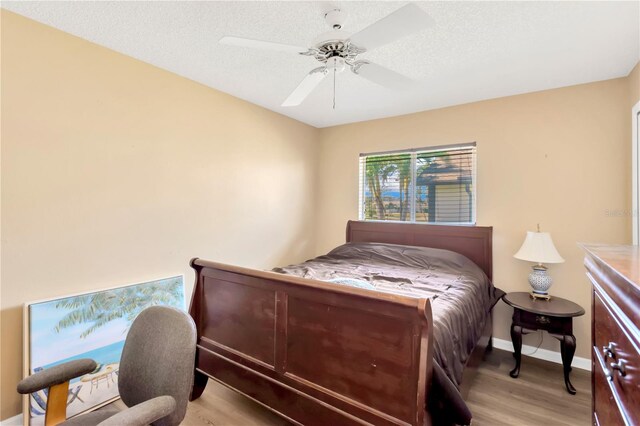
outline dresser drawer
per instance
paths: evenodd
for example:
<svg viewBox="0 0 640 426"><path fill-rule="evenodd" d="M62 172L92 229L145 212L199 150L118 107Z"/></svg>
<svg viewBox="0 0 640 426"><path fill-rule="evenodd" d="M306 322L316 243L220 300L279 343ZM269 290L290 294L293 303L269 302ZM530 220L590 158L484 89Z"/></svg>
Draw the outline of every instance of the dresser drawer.
<svg viewBox="0 0 640 426"><path fill-rule="evenodd" d="M625 423L613 394L609 381L605 374L603 367L603 362L601 354L601 348L593 347L593 355L594 364L593 379L594 393L593 397L594 411L594 424L600 426L624 426Z"/></svg>
<svg viewBox="0 0 640 426"><path fill-rule="evenodd" d="M601 373L604 380L608 381L610 391L616 400L621 412L629 424L640 424L640 367L640 354L625 333L623 324L608 307L599 293L595 291L593 304L594 338L594 362ZM596 381L594 405L600 398L602 402L604 397L598 394L604 386L598 387ZM619 369L613 368L612 364L625 365ZM596 414L600 416L596 406ZM610 346L610 350L604 348Z"/></svg>

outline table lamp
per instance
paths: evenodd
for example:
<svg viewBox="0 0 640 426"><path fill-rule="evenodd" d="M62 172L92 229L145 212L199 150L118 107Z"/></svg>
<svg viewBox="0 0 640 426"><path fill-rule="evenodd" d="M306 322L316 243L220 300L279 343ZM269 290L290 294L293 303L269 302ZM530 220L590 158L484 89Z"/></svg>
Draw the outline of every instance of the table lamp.
<svg viewBox="0 0 640 426"><path fill-rule="evenodd" d="M549 233L545 232L540 232L539 224L537 232L528 231L524 242L514 257L518 259L537 263L533 266L533 270L529 275L528 279L532 289L531 298L549 300L550 298L548 291L552 283L552 278L547 273L547 268L542 263L560 263L565 262L556 249Z"/></svg>

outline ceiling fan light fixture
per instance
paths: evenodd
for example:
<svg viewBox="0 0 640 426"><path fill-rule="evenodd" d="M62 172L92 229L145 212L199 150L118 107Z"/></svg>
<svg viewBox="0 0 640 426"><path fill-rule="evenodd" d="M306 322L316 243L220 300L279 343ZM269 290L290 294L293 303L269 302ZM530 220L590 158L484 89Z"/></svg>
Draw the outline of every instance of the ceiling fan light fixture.
<svg viewBox="0 0 640 426"><path fill-rule="evenodd" d="M346 63L344 58L338 56L334 56L334 57L329 58L326 63L327 70L331 72L336 72L338 73L343 72L346 66Z"/></svg>

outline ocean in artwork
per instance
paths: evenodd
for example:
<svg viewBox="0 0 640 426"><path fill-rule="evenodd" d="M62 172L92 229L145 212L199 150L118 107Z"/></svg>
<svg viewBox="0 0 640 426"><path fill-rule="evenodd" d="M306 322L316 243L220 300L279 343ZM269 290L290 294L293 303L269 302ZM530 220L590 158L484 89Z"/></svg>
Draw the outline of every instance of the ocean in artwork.
<svg viewBox="0 0 640 426"><path fill-rule="evenodd" d="M58 361L47 365L41 368L45 369L71 361L82 359L93 359L99 366L102 365L119 364L121 355L125 341L123 340L118 342L105 346ZM80 381L80 378L71 379L71 384Z"/></svg>
<svg viewBox="0 0 640 426"><path fill-rule="evenodd" d="M67 409L67 418L100 406L118 397L117 387L120 358L128 330L135 317L145 308L155 305L166 305L185 310L185 300L183 280L180 276L98 292L32 304L28 305L30 318L29 335L30 353L29 362L32 373L69 361L85 358L93 359L98 365L93 372L72 380L70 385ZM30 398L30 424L35 425L43 424L48 390L33 393Z"/></svg>

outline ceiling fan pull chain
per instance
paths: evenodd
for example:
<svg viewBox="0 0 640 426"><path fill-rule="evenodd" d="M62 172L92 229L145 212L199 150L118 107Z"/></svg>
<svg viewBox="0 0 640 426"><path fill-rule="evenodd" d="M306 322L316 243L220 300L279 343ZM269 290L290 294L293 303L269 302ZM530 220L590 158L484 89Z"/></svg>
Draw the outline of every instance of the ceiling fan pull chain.
<svg viewBox="0 0 640 426"><path fill-rule="evenodd" d="M335 111L336 101L336 69L334 66L333 72L334 70L333 87L333 108Z"/></svg>

